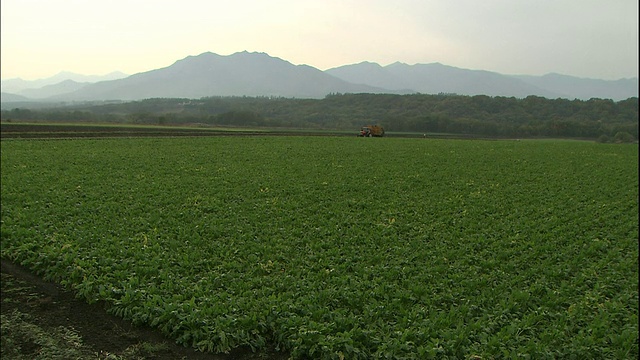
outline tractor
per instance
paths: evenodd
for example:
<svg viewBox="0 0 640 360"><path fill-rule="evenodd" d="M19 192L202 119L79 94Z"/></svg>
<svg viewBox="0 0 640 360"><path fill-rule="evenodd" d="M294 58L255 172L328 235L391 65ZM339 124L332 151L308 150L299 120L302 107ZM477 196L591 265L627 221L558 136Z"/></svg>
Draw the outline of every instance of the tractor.
<svg viewBox="0 0 640 360"><path fill-rule="evenodd" d="M378 125L367 125L362 127L358 136L361 137L380 137L384 136L384 128Z"/></svg>

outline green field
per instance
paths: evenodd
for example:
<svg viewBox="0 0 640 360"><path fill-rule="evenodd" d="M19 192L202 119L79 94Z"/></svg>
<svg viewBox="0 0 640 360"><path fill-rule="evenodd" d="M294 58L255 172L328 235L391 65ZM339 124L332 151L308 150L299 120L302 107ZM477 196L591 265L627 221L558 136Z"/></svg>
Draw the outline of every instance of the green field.
<svg viewBox="0 0 640 360"><path fill-rule="evenodd" d="M89 301L105 301L116 315L157 328L182 344L220 353L243 345L258 350L272 345L296 358L342 359L519 358L633 359L638 357L638 145L571 141L489 141L293 136L253 137L240 137L37 140L4 140L1 144L1 254L73 289Z"/></svg>

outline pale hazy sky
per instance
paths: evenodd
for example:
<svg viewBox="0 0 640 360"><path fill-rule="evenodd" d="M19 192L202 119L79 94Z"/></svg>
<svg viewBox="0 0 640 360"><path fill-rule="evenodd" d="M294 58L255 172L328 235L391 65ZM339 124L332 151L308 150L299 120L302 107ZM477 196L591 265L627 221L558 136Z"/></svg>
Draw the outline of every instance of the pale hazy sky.
<svg viewBox="0 0 640 360"><path fill-rule="evenodd" d="M462 68L495 71L499 73L541 75L552 72L588 78L613 79L638 77L638 0L227 0L1 0L1 79L20 77L29 80L52 76L63 70L88 75L101 75L115 71L132 74L168 66L185 57L209 51L223 56L245 50L267 53L295 64L307 64L322 70L343 65L369 61L385 65L398 61L410 64L438 62Z"/></svg>

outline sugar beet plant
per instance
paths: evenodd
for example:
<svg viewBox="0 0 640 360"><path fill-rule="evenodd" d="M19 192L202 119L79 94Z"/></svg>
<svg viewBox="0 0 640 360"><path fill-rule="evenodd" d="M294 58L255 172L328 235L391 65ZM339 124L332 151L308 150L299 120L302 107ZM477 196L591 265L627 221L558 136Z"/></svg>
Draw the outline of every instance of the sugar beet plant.
<svg viewBox="0 0 640 360"><path fill-rule="evenodd" d="M557 141L456 141L413 139L373 139L310 137L2 141L1 254L71 288L88 301L104 301L115 315L157 328L180 343L203 351L224 352L240 346L260 350L271 345L295 358L341 359L550 358L638 358L638 146Z"/></svg>

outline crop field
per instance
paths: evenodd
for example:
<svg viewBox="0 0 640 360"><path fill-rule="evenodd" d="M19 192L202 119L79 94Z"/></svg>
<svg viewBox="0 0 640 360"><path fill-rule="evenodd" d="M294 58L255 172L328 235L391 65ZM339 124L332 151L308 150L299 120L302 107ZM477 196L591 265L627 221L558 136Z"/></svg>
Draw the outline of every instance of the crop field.
<svg viewBox="0 0 640 360"><path fill-rule="evenodd" d="M155 327L177 342L204 351L221 352L245 346L258 352L272 346L296 359L476 359L513 358L638 359L638 144L606 144L559 140L505 141L291 136L237 137L34 140L3 140L1 146L1 235L2 255L68 287L89 302L103 301L112 313L136 323Z"/></svg>

